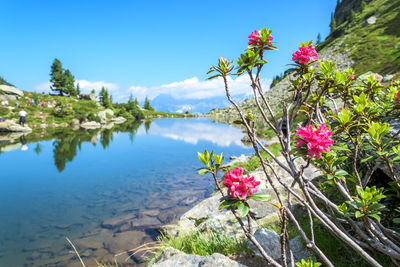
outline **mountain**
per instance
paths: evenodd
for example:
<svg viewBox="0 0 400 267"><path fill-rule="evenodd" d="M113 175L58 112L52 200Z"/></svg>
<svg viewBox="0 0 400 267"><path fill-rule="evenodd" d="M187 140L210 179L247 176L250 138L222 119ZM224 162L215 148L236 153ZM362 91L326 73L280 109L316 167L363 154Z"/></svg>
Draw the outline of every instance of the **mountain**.
<svg viewBox="0 0 400 267"><path fill-rule="evenodd" d="M392 78L400 73L400 0L374 0L370 1L362 0L343 0L342 2L338 1L335 11L332 15L331 24L331 32L324 42L318 46L319 60L336 60L337 64L337 69L342 70L352 67L358 76L368 71L372 71ZM290 80L293 79L290 71L286 71L283 77L278 77L279 81L264 94L275 112L281 112L282 102L287 99L290 95L289 89L291 85ZM207 115L217 121L226 122L230 123L238 117L236 109L232 106L225 108L212 110ZM256 109L254 98L239 104L243 110L252 110L255 115Z"/></svg>
<svg viewBox="0 0 400 267"><path fill-rule="evenodd" d="M212 108L221 108L229 106L231 104L225 96L221 96L209 98L201 100L195 99L177 99L172 96L168 94L161 94L152 100L151 104L156 110L166 112L180 112L178 113L186 112L188 109L192 114L201 113L205 113L209 112ZM245 100L246 96L244 94L234 96L235 101L241 102Z"/></svg>

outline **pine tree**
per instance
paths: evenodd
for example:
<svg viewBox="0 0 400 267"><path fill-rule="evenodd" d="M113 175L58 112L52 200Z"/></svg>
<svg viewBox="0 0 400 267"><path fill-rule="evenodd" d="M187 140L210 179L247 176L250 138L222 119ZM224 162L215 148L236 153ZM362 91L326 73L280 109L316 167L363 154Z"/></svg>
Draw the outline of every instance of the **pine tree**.
<svg viewBox="0 0 400 267"><path fill-rule="evenodd" d="M144 104L144 109L154 111L154 109L150 104L150 102L146 96Z"/></svg>
<svg viewBox="0 0 400 267"><path fill-rule="evenodd" d="M318 33L317 38L316 44L319 45L321 44L321 37L320 33Z"/></svg>
<svg viewBox="0 0 400 267"><path fill-rule="evenodd" d="M99 94L99 99L101 103L102 103L104 107L109 108L111 107L111 101L108 91L105 87L102 87Z"/></svg>
<svg viewBox="0 0 400 267"><path fill-rule="evenodd" d="M51 78L50 82L52 83L51 89L52 91L57 92L62 96L64 92L63 93L64 87L64 75L62 65L60 61L56 58L53 63L51 67L51 72L50 74Z"/></svg>
<svg viewBox="0 0 400 267"><path fill-rule="evenodd" d="M63 92L71 96L76 96L77 94L74 84L75 82L74 77L68 69L64 71L63 76L63 80L64 84L63 85L64 89Z"/></svg>
<svg viewBox="0 0 400 267"><path fill-rule="evenodd" d="M76 90L76 94L79 95L81 94L80 87L79 83L77 83Z"/></svg>

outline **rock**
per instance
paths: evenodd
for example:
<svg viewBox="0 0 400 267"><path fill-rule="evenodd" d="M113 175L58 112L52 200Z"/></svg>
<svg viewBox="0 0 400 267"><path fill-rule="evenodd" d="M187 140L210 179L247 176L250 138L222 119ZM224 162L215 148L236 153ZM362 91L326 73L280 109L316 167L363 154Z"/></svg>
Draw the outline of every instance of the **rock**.
<svg viewBox="0 0 400 267"><path fill-rule="evenodd" d="M0 132L22 132L27 133L32 131L32 129L30 127L26 126L24 127L11 120L7 120L5 121L1 121L0 124Z"/></svg>
<svg viewBox="0 0 400 267"><path fill-rule="evenodd" d="M143 239L143 238L147 237L145 233L141 231L128 231L124 232L118 233L104 241L104 248L108 250L110 253L114 254L118 253L122 251L126 251L132 249L133 249L139 245L137 244L141 244Z"/></svg>
<svg viewBox="0 0 400 267"><path fill-rule="evenodd" d="M2 100L5 99L9 101L14 101L18 99L16 95L12 95L2 94L4 95L0 95L0 99Z"/></svg>
<svg viewBox="0 0 400 267"><path fill-rule="evenodd" d="M89 122L82 123L80 126L81 128L88 129L97 129L101 127L101 124L97 122L93 121L89 121Z"/></svg>
<svg viewBox="0 0 400 267"><path fill-rule="evenodd" d="M24 96L23 91L20 90L12 86L6 85L0 85L0 91L7 95L14 95L19 97L23 97Z"/></svg>
<svg viewBox="0 0 400 267"><path fill-rule="evenodd" d="M377 16L372 16L368 18L364 24L364 26L375 24L377 20Z"/></svg>
<svg viewBox="0 0 400 267"><path fill-rule="evenodd" d="M168 247L162 252L157 263L150 265L153 267L201 267L199 266L206 267L212 267L216 266L221 267L246 267L246 266L234 261L223 255L218 253L215 253L210 256L206 256L202 257L197 255L186 254L178 250Z"/></svg>
<svg viewBox="0 0 400 267"><path fill-rule="evenodd" d="M114 229L124 224L128 223L131 219L135 218L135 216L133 215L125 215L125 216L114 218L105 221L100 225L104 228L110 229Z"/></svg>
<svg viewBox="0 0 400 267"><path fill-rule="evenodd" d="M116 118L111 118L110 121L116 124L120 124L126 121L128 119L126 119L122 117L118 117Z"/></svg>
<svg viewBox="0 0 400 267"><path fill-rule="evenodd" d="M256 239L264 249L267 254L275 260L280 259L281 255L280 239L278 235L273 231L264 228L260 228L253 234ZM258 250L253 244L254 243L249 242L250 247L255 251L256 255L262 257L261 253Z"/></svg>
<svg viewBox="0 0 400 267"><path fill-rule="evenodd" d="M280 261L281 257L281 248L280 239L278 235L273 231L263 228L259 228L253 235L263 248L267 254L277 261ZM294 258L296 262L302 260L300 259L305 259L309 258L312 254L303 244L300 236L296 236L296 237L289 241L290 246L292 250ZM256 255L262 257L261 253L258 250L249 240L248 242L251 248L255 251ZM290 258L288 253L287 258Z"/></svg>
<svg viewBox="0 0 400 267"><path fill-rule="evenodd" d="M108 117L113 117L114 116L114 112L110 109L104 109L106 110L99 111L97 114L100 119L103 124L107 122L108 120L107 116ZM108 113L108 116L107 115Z"/></svg>
<svg viewBox="0 0 400 267"><path fill-rule="evenodd" d="M97 95L92 93L90 94L81 94L80 97L81 99L88 100L96 101L97 99Z"/></svg>
<svg viewBox="0 0 400 267"><path fill-rule="evenodd" d="M394 77L394 75L385 75L382 80L383 83L390 82Z"/></svg>
<svg viewBox="0 0 400 267"><path fill-rule="evenodd" d="M361 75L357 78L357 82L358 80L359 82L363 80L366 80L369 76L373 75L375 77L380 81L382 81L383 77L383 76L377 73L374 73L370 71L367 72Z"/></svg>
<svg viewBox="0 0 400 267"><path fill-rule="evenodd" d="M79 126L80 125L80 121L77 119L72 119L71 126Z"/></svg>

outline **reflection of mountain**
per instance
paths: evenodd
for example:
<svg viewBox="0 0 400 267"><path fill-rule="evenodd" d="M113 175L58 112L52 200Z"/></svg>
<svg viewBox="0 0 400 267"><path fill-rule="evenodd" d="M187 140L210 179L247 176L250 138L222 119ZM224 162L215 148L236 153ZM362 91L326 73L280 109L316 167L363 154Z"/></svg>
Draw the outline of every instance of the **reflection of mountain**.
<svg viewBox="0 0 400 267"><path fill-rule="evenodd" d="M196 144L200 141L209 141L221 147L226 147L232 144L239 146L244 146L241 141L244 135L239 129L226 125L217 123L203 122L201 120L191 119L189 124L186 120L174 120L171 124L171 122L164 124L163 120L154 121L149 131L149 134L159 135L176 140L182 140L187 143ZM138 134L143 134L143 132L138 132Z"/></svg>
<svg viewBox="0 0 400 267"><path fill-rule="evenodd" d="M189 106L190 108L190 112L194 114L195 113L206 113L215 108L220 108L230 106L231 104L226 98L225 96L208 98L206 99L176 99L170 95L163 94L158 96L151 101L151 105L157 110L167 112L176 112L180 111L185 112ZM245 100L245 95L238 95L233 97L235 101L241 102Z"/></svg>
<svg viewBox="0 0 400 267"><path fill-rule="evenodd" d="M97 135L100 135L100 143L105 150L113 139L113 134L116 132L129 132L132 139L135 134L141 122L130 123L116 125L110 129L104 129L88 131L89 130L76 131L72 130L65 130L56 134L55 134L53 143L54 149L53 151L54 155L54 162L58 170L61 172L64 170L67 162L71 162L75 158L79 147L79 151L83 142L88 142L92 143L95 147L97 140Z"/></svg>

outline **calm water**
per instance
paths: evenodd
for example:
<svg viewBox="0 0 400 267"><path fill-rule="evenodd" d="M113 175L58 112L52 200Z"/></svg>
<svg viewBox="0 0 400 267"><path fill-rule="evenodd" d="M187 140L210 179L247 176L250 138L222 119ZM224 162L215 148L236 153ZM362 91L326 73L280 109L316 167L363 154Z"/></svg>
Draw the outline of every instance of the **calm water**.
<svg viewBox="0 0 400 267"><path fill-rule="evenodd" d="M226 125L214 123L204 118L199 119L161 119L147 123L119 126L110 130L75 132L68 130L56 133L45 141L31 142L29 137L17 139L17 144L1 145L0 164L0 266L79 266L64 238L69 237L76 245L88 265L94 264L94 259L105 262L113 259L115 254L132 248L155 239L157 233L155 229L161 225L173 222L183 213L213 191L212 177L198 175L195 170L201 166L197 158L197 152L206 149L224 152L227 158L232 155L248 154L252 151L241 144L240 139L244 136L240 130ZM116 259L131 264L140 262L139 257L123 255Z"/></svg>

